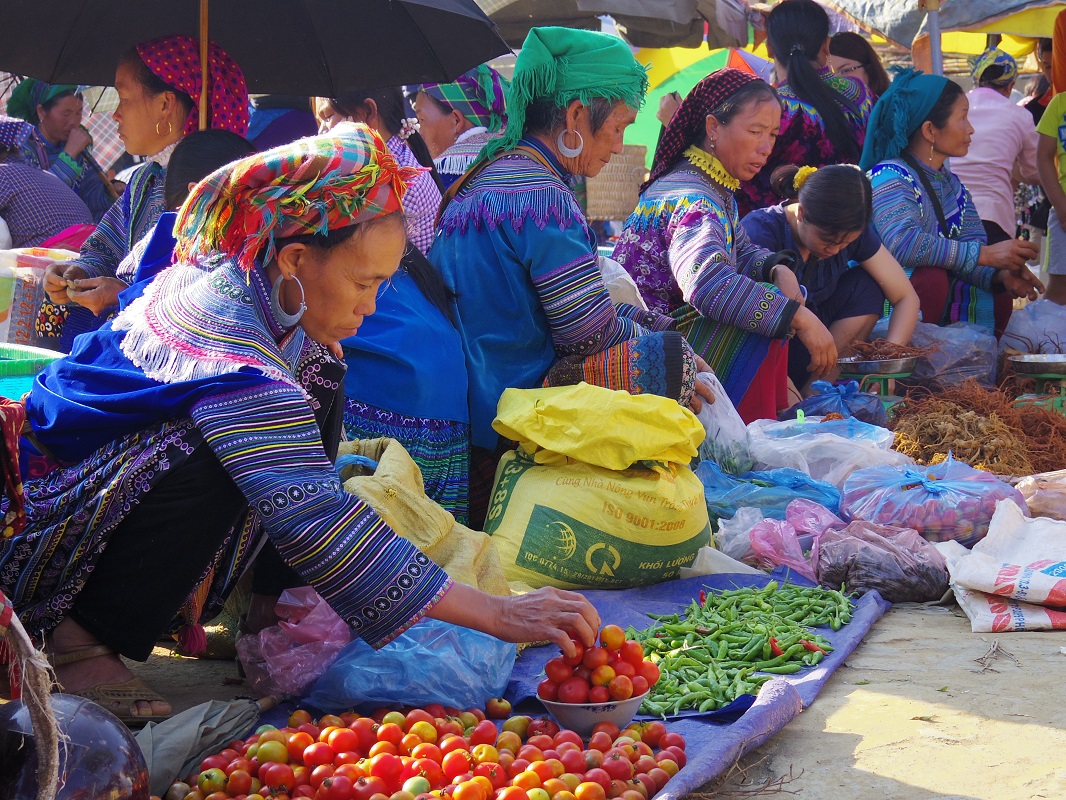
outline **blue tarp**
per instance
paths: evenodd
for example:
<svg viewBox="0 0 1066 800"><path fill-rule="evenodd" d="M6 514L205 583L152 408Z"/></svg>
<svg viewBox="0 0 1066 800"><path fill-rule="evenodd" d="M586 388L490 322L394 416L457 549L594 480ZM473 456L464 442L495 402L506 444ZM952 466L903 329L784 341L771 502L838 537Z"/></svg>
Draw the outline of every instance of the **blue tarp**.
<svg viewBox="0 0 1066 800"><path fill-rule="evenodd" d="M746 696L722 711L667 720L668 728L685 736L688 763L657 796L655 800L675 800L693 791L730 769L741 756L762 744L789 723L804 708L812 704L831 674L848 658L889 604L873 591L858 600L850 623L835 633L828 628L817 629L836 649L815 668L768 682L762 688L758 699ZM606 622L643 629L651 623L646 613L668 614L678 612L703 590L723 590L746 586L763 586L772 579L804 586L813 584L781 567L768 575L729 574L701 576L640 588L616 591L592 590L583 592ZM542 714L544 709L534 698L536 686L542 678L543 664L559 652L556 646L544 646L523 650L516 663L506 696L523 704L522 710ZM258 722L282 726L295 706L287 703L265 714Z"/></svg>

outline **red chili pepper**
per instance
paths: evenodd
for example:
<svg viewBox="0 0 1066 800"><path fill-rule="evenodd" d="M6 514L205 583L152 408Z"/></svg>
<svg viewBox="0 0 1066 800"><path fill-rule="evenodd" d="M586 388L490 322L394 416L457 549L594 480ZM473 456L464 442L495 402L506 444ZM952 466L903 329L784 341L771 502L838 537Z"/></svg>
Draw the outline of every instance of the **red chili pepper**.
<svg viewBox="0 0 1066 800"><path fill-rule="evenodd" d="M786 652L782 650L778 644L776 638L770 638L770 646L771 652L773 656L781 656Z"/></svg>
<svg viewBox="0 0 1066 800"><path fill-rule="evenodd" d="M704 590L700 590L699 595L699 604L701 607L705 606L707 598L706 592Z"/></svg>
<svg viewBox="0 0 1066 800"><path fill-rule="evenodd" d="M826 654L825 650L816 644L808 640L799 640L799 643L803 645L804 649L811 652L818 652Z"/></svg>

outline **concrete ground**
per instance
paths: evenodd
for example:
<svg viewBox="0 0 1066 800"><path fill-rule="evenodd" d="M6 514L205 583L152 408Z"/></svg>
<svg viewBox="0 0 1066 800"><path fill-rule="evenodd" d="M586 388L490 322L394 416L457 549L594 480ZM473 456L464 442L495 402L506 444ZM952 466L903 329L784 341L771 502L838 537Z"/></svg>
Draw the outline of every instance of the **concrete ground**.
<svg viewBox="0 0 1066 800"><path fill-rule="evenodd" d="M1023 800L1066 797L1066 716L1063 712L1066 680L1066 635L1059 633L972 634L967 620L943 608L894 608L880 620L848 662L834 674L815 703L775 737L742 760L740 767L721 787L709 786L693 797L736 798L785 793L822 800L881 798L888 800ZM162 646L138 672L180 710L212 698L226 699L249 694L248 686L238 680L234 662L180 658ZM997 641L1000 649L983 670L978 662Z"/></svg>

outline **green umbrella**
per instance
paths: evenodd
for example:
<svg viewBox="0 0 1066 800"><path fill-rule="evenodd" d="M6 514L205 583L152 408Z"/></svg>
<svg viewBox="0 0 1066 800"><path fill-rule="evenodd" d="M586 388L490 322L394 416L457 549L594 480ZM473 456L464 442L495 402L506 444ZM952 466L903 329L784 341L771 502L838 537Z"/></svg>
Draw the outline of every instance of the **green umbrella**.
<svg viewBox="0 0 1066 800"><path fill-rule="evenodd" d="M698 50L673 48L666 50L639 49L635 55L641 63L650 63L651 86L644 106L638 114L636 121L626 132L626 143L647 146L647 165L650 167L662 125L656 118L661 97L675 91L683 98L702 79L711 73L726 66L746 70L768 81L771 77L772 63L750 52L734 48L723 48L701 51L706 54L700 59Z"/></svg>

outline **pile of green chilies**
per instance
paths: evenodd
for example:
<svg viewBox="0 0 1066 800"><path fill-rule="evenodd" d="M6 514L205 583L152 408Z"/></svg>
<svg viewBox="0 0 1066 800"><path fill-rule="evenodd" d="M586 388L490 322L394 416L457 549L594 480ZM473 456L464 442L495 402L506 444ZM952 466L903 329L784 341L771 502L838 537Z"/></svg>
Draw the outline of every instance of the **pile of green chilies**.
<svg viewBox="0 0 1066 800"><path fill-rule="evenodd" d="M780 586L773 580L763 588L747 587L715 593L703 593L679 615L648 615L659 623L640 632L630 628L626 636L642 643L647 658L658 665L662 674L640 707L641 713L665 717L686 710L712 711L724 707L743 694L756 694L760 686L777 674L792 674L819 663L833 648L825 638L811 632L809 628L828 625L835 631L851 620L852 603L842 592L815 587Z"/></svg>

